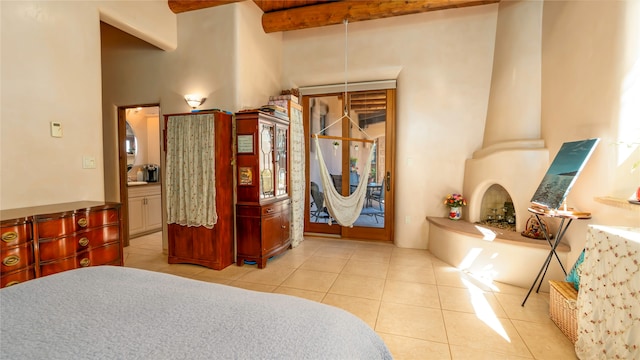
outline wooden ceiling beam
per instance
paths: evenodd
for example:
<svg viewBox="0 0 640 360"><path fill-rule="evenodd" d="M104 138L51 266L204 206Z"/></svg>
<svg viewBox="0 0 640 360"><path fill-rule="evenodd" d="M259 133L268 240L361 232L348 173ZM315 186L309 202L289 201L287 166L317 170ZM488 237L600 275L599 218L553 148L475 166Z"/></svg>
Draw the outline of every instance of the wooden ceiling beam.
<svg viewBox="0 0 640 360"><path fill-rule="evenodd" d="M253 0L264 13L300 7L314 5L320 3L324 3L337 0Z"/></svg>
<svg viewBox="0 0 640 360"><path fill-rule="evenodd" d="M253 0L264 12L262 19L263 30L267 33L294 30L330 25L341 24L346 19L353 22L383 18L453 8L475 6L496 3L501 0L347 0ZM176 14L184 12L196 10L238 2L244 0L167 0L169 8Z"/></svg>
<svg viewBox="0 0 640 360"><path fill-rule="evenodd" d="M202 9L232 3L238 2L244 0L168 0L168 5L172 12L176 14L184 12Z"/></svg>
<svg viewBox="0 0 640 360"><path fill-rule="evenodd" d="M334 1L341 1L339 0L252 0L265 14L274 11L280 11L300 7L307 6ZM175 13L180 13L228 4L243 1L245 0L167 0L169 8Z"/></svg>
<svg viewBox="0 0 640 360"><path fill-rule="evenodd" d="M345 19L352 22L384 18L388 17L413 14L450 8L466 7L496 3L501 0L406 0L400 1L378 0L345 0L302 7L279 11L275 11L263 14L262 19L263 30L267 33L304 29L329 25L341 24Z"/></svg>

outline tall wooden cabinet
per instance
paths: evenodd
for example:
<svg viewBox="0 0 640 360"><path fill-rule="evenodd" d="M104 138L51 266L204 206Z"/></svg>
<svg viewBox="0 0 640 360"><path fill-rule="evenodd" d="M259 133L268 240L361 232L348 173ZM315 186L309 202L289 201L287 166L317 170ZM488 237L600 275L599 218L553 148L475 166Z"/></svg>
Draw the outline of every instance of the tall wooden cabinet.
<svg viewBox="0 0 640 360"><path fill-rule="evenodd" d="M236 114L237 152L237 193L236 216L237 240L237 263L240 267L246 261L255 261L259 268L264 268L268 259L287 250L291 245L290 226L289 170L289 118L275 116L259 111L245 111Z"/></svg>
<svg viewBox="0 0 640 360"><path fill-rule="evenodd" d="M215 200L218 219L216 224L210 229L203 226L190 226L175 224L168 224L168 260L169 264L182 263L188 263L201 265L217 270L221 270L234 262L234 232L233 199L233 155L232 116L224 112L216 111L201 111L196 113L177 114L165 115L165 129L169 129L168 122L173 120L186 119L192 116L209 116L208 121L214 121L215 143ZM169 130L165 130L165 152L167 148L166 134ZM167 202L171 202L171 194L167 194ZM174 167L182 164L173 164Z"/></svg>
<svg viewBox="0 0 640 360"><path fill-rule="evenodd" d="M35 278L77 268L100 265L123 265L121 215L119 203L81 201L76 202L7 210L2 211L0 253L2 260L0 271L0 288Z"/></svg>

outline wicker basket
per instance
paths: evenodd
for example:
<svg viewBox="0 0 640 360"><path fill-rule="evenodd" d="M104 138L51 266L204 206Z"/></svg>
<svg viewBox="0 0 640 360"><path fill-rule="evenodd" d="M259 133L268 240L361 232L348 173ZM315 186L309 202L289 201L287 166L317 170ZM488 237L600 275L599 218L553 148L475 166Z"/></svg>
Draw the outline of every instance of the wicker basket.
<svg viewBox="0 0 640 360"><path fill-rule="evenodd" d="M557 281L550 280L550 318L575 345L577 338L577 313L576 302L578 293L571 282Z"/></svg>

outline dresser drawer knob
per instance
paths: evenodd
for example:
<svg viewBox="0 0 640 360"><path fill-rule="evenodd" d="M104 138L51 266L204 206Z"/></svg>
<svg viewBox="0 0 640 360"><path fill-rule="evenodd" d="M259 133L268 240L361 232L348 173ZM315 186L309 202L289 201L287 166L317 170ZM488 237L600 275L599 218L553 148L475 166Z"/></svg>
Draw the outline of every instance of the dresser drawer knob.
<svg viewBox="0 0 640 360"><path fill-rule="evenodd" d="M83 246L87 246L89 243L89 239L87 237L83 237L79 239L79 245L85 247Z"/></svg>
<svg viewBox="0 0 640 360"><path fill-rule="evenodd" d="M10 255L3 259L2 263L6 266L8 266L8 267L17 265L20 261L20 257L16 255Z"/></svg>
<svg viewBox="0 0 640 360"><path fill-rule="evenodd" d="M13 231L8 231L10 232L3 233L2 236L2 240L6 242L10 242L13 241L18 238L18 236L17 232Z"/></svg>
<svg viewBox="0 0 640 360"><path fill-rule="evenodd" d="M5 286L6 287L8 287L19 284L21 282L19 281L10 281L12 282L8 282Z"/></svg>
<svg viewBox="0 0 640 360"><path fill-rule="evenodd" d="M83 267L88 267L90 264L90 259L88 258L83 258L80 262L80 266Z"/></svg>
<svg viewBox="0 0 640 360"><path fill-rule="evenodd" d="M85 218L80 218L77 223L80 227L86 227L88 224L88 220Z"/></svg>

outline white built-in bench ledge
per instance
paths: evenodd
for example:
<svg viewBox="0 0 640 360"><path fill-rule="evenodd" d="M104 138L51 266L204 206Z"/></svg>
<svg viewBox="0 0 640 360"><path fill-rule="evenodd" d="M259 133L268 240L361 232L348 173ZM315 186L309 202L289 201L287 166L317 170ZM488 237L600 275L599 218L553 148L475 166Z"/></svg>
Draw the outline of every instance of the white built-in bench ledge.
<svg viewBox="0 0 640 360"><path fill-rule="evenodd" d="M447 230L478 238L482 240L500 242L526 247L539 248L548 251L551 249L546 240L539 240L528 238L515 231L511 231L490 227L485 225L470 223L463 220L451 220L447 218L431 217L426 218L432 224ZM564 243L560 243L556 251L566 253L570 251L570 247Z"/></svg>
<svg viewBox="0 0 640 360"><path fill-rule="evenodd" d="M427 217L429 224L429 250L436 257L461 270L469 272L488 281L498 281L529 289L531 285L550 252L550 247L546 240L538 240L525 237L516 232L494 228L461 220L454 221L447 218ZM565 276L557 261L554 257L548 270L541 290L548 292L548 280L562 280ZM562 242L557 249L558 256L567 270L566 257L571 248Z"/></svg>

